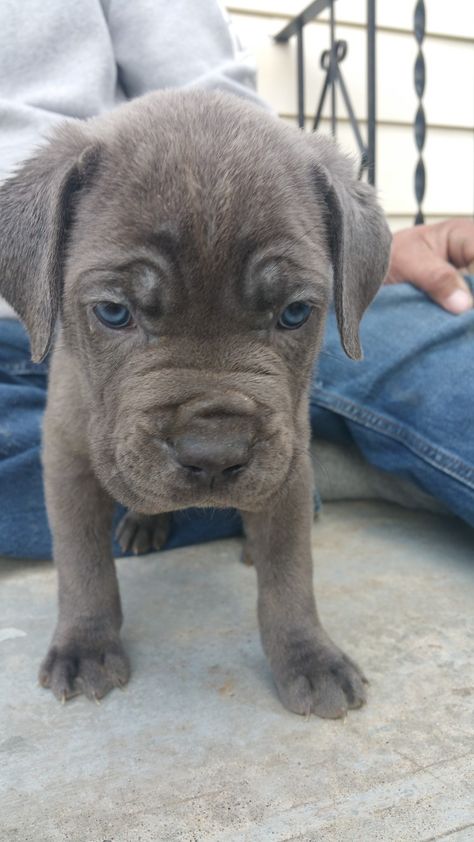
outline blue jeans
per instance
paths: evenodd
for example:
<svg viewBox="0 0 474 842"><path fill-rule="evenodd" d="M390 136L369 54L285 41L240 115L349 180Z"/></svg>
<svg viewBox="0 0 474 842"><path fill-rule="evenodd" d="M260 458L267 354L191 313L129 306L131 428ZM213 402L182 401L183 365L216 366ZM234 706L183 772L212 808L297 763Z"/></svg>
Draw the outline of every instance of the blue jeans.
<svg viewBox="0 0 474 842"><path fill-rule="evenodd" d="M451 511L474 527L474 310L459 316L449 315L409 284L384 286L362 321L361 334L365 357L360 363L349 360L341 350L333 312L329 315L324 346L314 373L310 404L312 429L321 437L338 442L355 442L369 462L384 470L408 478L445 504ZM43 495L40 458L40 427L47 391L47 364L33 365L30 361L27 335L18 322L0 319L0 555L27 558L50 558L51 544ZM241 526L239 516L231 511L186 510L175 514L168 548L239 534ZM121 555L119 546L114 545L115 555Z"/></svg>

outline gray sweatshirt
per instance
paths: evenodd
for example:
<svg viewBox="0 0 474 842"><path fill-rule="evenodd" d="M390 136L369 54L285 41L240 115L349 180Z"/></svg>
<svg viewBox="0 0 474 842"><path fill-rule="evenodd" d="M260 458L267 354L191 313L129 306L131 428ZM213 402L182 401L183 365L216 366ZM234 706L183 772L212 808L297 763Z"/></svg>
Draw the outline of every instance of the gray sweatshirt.
<svg viewBox="0 0 474 842"><path fill-rule="evenodd" d="M4 179L16 165L28 157L56 124L67 118L87 118L104 113L127 100L155 89L192 85L220 88L255 99L255 70L252 60L241 51L228 19L217 0L0 0L0 180ZM16 315L0 297L0 317Z"/></svg>

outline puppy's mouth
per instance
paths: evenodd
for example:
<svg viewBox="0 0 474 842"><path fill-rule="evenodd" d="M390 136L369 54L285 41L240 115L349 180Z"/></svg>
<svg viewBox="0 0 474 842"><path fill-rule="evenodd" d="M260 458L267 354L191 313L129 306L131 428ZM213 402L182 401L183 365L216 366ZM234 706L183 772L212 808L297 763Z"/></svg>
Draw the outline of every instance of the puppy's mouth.
<svg viewBox="0 0 474 842"><path fill-rule="evenodd" d="M111 430L102 417L98 422L102 435L95 439L94 460L99 475L111 495L125 506L145 514L154 514L192 507L233 508L256 511L281 486L288 472L295 444L292 418L286 401L281 400L278 409L256 397L230 388L223 382L219 395L209 390L182 401L172 383L167 393L167 404L163 400L158 408L155 404L127 407L117 413Z"/></svg>
<svg viewBox="0 0 474 842"><path fill-rule="evenodd" d="M145 514L152 514L191 507L242 508L253 509L260 506L281 484L287 472L292 450L287 439L278 432L263 440L244 442L237 440L210 441L202 438L194 438L170 445L169 440L154 441L154 447L137 453L127 449L116 454L115 467L110 483L112 493L123 504Z"/></svg>

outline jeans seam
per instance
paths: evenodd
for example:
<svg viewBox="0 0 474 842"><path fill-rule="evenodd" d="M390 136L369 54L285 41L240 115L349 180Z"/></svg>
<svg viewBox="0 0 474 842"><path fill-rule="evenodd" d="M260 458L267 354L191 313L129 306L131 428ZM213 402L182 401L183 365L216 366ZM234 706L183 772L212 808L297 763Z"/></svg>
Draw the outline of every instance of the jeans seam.
<svg viewBox="0 0 474 842"><path fill-rule="evenodd" d="M433 467L445 473L474 491L474 469L457 457L428 442L416 433L380 413L376 413L351 401L329 392L315 389L311 397L310 404L319 404L325 408L397 441Z"/></svg>
<svg viewBox="0 0 474 842"><path fill-rule="evenodd" d="M9 374L24 376L31 375L46 375L48 372L48 366L43 363L38 364L21 362L22 363L6 363L2 362L0 365L1 370L6 372Z"/></svg>

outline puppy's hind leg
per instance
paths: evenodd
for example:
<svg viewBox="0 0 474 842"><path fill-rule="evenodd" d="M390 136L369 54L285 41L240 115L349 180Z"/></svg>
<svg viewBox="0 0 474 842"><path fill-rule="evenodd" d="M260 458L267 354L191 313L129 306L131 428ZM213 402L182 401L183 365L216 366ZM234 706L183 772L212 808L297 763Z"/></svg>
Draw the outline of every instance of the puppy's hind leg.
<svg viewBox="0 0 474 842"><path fill-rule="evenodd" d="M122 518L117 527L115 536L123 552L131 551L135 554L146 553L161 549L167 542L169 535L171 523L171 516L168 512L155 515L146 515L128 511Z"/></svg>
<svg viewBox="0 0 474 842"><path fill-rule="evenodd" d="M244 538L242 546L240 560L245 566L250 567L254 565L251 546L249 540L246 538Z"/></svg>

